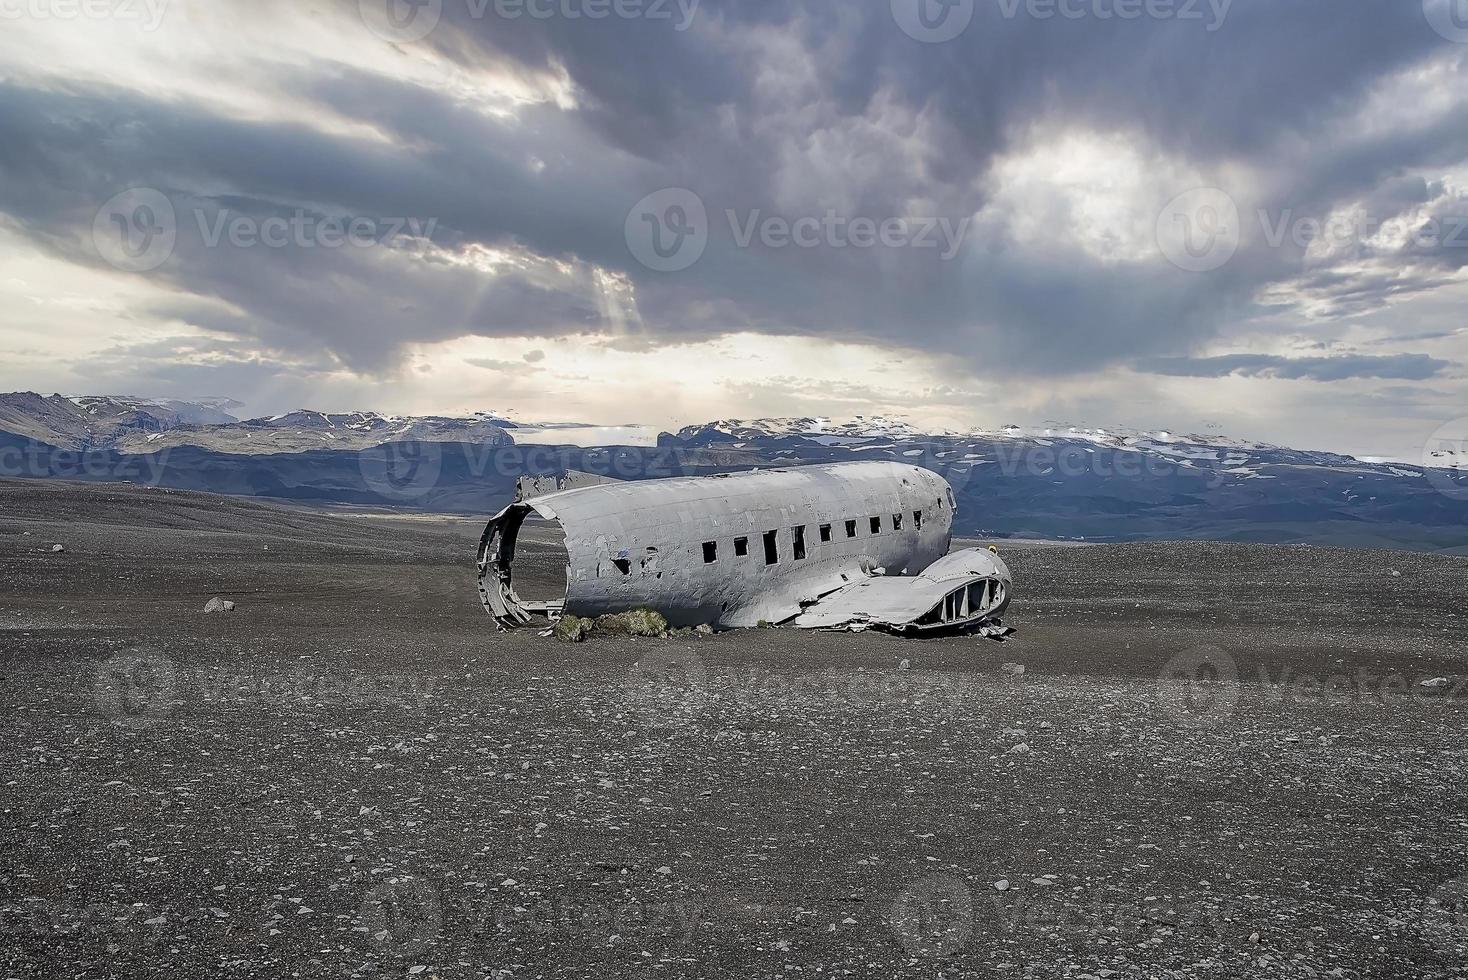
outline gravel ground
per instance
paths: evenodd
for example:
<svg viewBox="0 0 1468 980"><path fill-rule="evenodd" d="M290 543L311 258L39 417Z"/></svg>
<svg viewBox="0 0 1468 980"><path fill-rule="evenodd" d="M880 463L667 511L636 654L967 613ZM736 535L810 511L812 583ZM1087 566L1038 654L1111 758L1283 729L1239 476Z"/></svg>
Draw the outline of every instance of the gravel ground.
<svg viewBox="0 0 1468 980"><path fill-rule="evenodd" d="M1036 977L1468 976L1468 812L1463 773L1468 702L1468 560L1398 553L1189 543L1072 548L1005 545L1017 582L1010 642L760 630L673 641L599 638L572 647L528 633L496 634L474 595L472 562L478 522L330 514L161 490L0 481L0 804L0 974L8 976L443 977L793 976ZM529 592L554 580L560 560L546 535L530 534L516 569ZM214 595L238 603L233 613L203 614Z"/></svg>

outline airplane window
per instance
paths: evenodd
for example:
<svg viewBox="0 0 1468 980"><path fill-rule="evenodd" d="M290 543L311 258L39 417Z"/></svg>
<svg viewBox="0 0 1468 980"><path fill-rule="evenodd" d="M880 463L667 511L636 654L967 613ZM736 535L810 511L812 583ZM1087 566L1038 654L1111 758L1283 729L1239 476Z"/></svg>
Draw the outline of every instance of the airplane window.
<svg viewBox="0 0 1468 980"><path fill-rule="evenodd" d="M893 522L893 529L900 531L902 528L902 515L900 514L894 514L892 518Z"/></svg>
<svg viewBox="0 0 1468 980"><path fill-rule="evenodd" d="M847 520L845 523L846 536L853 539L856 535L857 522L854 520Z"/></svg>
<svg viewBox="0 0 1468 980"><path fill-rule="evenodd" d="M872 534L877 534L881 533L881 521L880 517L870 517L870 529Z"/></svg>
<svg viewBox="0 0 1468 980"><path fill-rule="evenodd" d="M764 533L763 538L766 565L775 565L778 561L777 538L777 530L771 530Z"/></svg>
<svg viewBox="0 0 1468 980"><path fill-rule="evenodd" d="M913 513L914 525L917 530L921 530L923 517L921 510L915 510Z"/></svg>
<svg viewBox="0 0 1468 980"><path fill-rule="evenodd" d="M819 526L820 542L830 542L832 538L832 526L829 524L823 524Z"/></svg>
<svg viewBox="0 0 1468 980"><path fill-rule="evenodd" d="M702 546L703 550L703 559L705 564L717 562L717 542L704 542Z"/></svg>
<svg viewBox="0 0 1468 980"><path fill-rule="evenodd" d="M734 539L734 549L736 557L743 557L748 555L748 537L738 537Z"/></svg>
<svg viewBox="0 0 1468 980"><path fill-rule="evenodd" d="M802 560L806 558L805 535L805 526L795 526L792 528L793 540L793 556L795 560Z"/></svg>

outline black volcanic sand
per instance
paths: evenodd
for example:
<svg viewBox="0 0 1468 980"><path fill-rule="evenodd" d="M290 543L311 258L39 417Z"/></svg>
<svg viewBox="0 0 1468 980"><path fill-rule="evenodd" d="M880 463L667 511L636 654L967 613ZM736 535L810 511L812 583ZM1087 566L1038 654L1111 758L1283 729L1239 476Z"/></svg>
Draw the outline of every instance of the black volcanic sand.
<svg viewBox="0 0 1468 980"><path fill-rule="evenodd" d="M1017 583L1011 642L761 630L675 640L596 639L571 647L527 632L496 634L476 602L472 569L477 521L321 514L204 495L111 486L0 482L0 694L4 715L0 888L4 977L660 976L1410 977L1468 974L1468 794L1465 790L1468 560L1412 554L1192 543L1075 548L1006 546ZM560 574L545 530L529 533L519 565L526 594ZM214 595L239 603L234 613L202 614Z"/></svg>

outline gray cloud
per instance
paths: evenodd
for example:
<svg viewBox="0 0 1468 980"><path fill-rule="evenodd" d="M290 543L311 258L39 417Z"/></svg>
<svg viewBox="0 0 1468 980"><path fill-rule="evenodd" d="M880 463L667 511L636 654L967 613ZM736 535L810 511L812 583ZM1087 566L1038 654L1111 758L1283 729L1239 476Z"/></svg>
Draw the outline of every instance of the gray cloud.
<svg viewBox="0 0 1468 980"><path fill-rule="evenodd" d="M702 1L688 31L645 20L471 17L465 0L446 0L440 28L416 45L380 46L381 64L322 59L244 59L265 92L288 92L309 120L228 111L190 92L80 81L41 85L0 71L0 212L30 241L79 267L107 271L87 242L96 207L125 186L157 187L180 214L175 254L150 279L171 293L132 312L205 330L239 356L233 377L304 377L302 365L385 377L403 369L412 346L466 337L595 335L615 350L650 350L740 331L821 337L941 354L956 377L1070 378L1139 362L1158 374L1350 381L1439 377L1449 362L1399 351L1402 340L1372 340L1382 357L1186 356L1264 316L1298 329L1369 313L1450 287L1465 264L1463 248L1357 242L1326 255L1247 234L1232 261L1207 273L1185 273L1156 255L1147 219L1186 182L1216 182L1238 199L1248 227L1254 210L1321 217L1351 205L1384 219L1426 208L1442 219L1464 210L1446 175L1468 159L1468 99L1399 109L1383 94L1433 71L1435 91L1461 88L1466 54L1431 31L1416 3L1236 0L1215 32L1194 21L1005 18L1000 5L979 1L972 26L951 43L924 46L897 30L887 4L836 5L805 0ZM740 247L725 211L741 216L975 219L956 258L914 248ZM432 238L360 248L210 246L206 229L223 216L260 222L301 212L313 219L432 220ZM663 187L688 187L704 201L711 221L705 254L683 272L653 272L633 259L623 233L632 203ZM1128 213L1095 208L1087 196L1118 195L1112 159L1057 160L1056 141L1070 132L1116 141L1137 155ZM1045 184L1017 197L995 177L995 164L1033 150L1032 170L1073 165L1074 201ZM491 78L563 95L491 113L476 100ZM1402 333L1449 338L1460 324L1429 321ZM1086 247L1087 235L1111 244L1121 258ZM358 0L331 0L351 25ZM287 8L266 3L254 15L267 23ZM419 74L388 70L400 64L437 66ZM189 31L182 18L169 18L161 31Z"/></svg>
<svg viewBox="0 0 1468 980"><path fill-rule="evenodd" d="M1420 354L1402 354L1383 356L1351 355L1320 357L1290 357L1260 354L1233 354L1198 358L1179 357L1155 358L1143 361L1139 367L1152 373L1180 377L1215 378L1230 375L1325 382L1357 378L1405 380L1424 380L1438 376L1452 367L1452 363Z"/></svg>

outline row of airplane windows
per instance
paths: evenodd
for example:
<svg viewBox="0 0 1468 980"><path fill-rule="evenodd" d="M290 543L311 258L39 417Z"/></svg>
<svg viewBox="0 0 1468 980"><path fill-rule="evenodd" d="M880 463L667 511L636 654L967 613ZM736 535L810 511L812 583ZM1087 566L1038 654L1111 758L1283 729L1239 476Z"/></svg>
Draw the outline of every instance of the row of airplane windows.
<svg viewBox="0 0 1468 980"><path fill-rule="evenodd" d="M779 562L778 530L770 530L763 533L765 565L773 565ZM805 525L798 525L791 528L793 544L793 559L798 561L806 558ZM707 541L702 544L704 564L714 564L718 559L718 541ZM734 557L746 557L749 552L749 539L746 535L734 538ZM819 537L821 542L828 543L833 540L833 524L819 524ZM846 538L856 538L858 531L858 519L849 519L843 523ZM871 535L881 534L883 529L882 517L873 515L868 520ZM912 513L914 529L922 529L923 512L915 509ZM899 532L903 527L903 514L892 514L892 529Z"/></svg>

